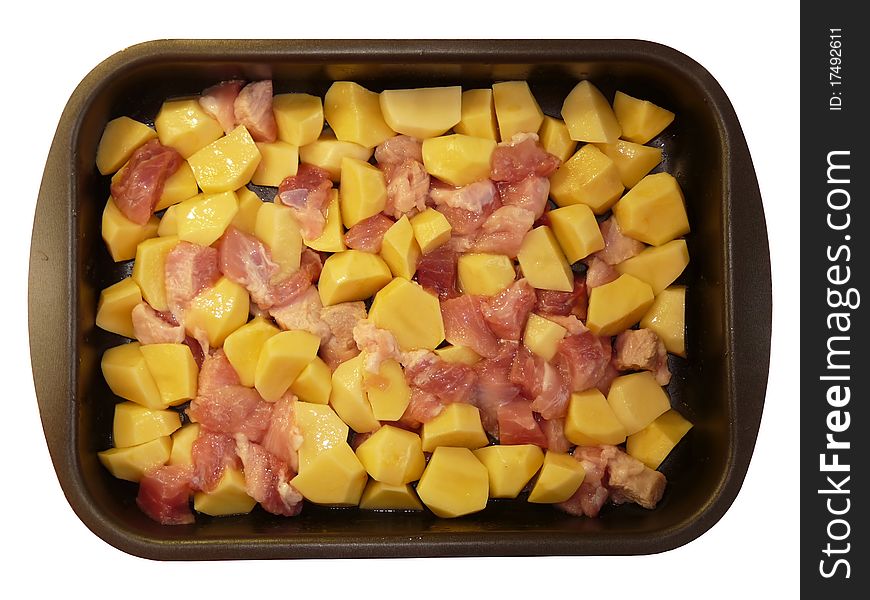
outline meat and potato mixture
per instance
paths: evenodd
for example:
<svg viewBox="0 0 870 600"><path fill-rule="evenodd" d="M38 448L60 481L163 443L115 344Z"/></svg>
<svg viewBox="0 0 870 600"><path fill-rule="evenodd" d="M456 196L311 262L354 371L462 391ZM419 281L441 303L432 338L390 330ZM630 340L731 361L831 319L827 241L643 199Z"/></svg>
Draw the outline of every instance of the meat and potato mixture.
<svg viewBox="0 0 870 600"><path fill-rule="evenodd" d="M679 183L668 172L651 173L662 160L662 148L646 145L672 122L673 112L618 91L611 102L589 81L580 81L565 99L559 118L543 114L527 82L510 81L464 92L459 86L373 92L351 81L334 82L323 98L303 93L273 94L272 80L218 82L197 97L166 100L151 126L123 116L108 122L97 150L96 167L112 184L102 221L102 236L113 261L133 261L132 275L101 291L95 324L130 339L103 354L102 373L115 396L113 447L98 454L113 476L140 484L136 503L148 516L163 524L191 524L195 512L213 516L248 513L256 507L285 517L299 514L305 502L379 510L428 510L442 518L483 511L491 497L552 504L570 514L596 517L608 502L655 508L667 484L658 467L692 425L670 406L668 354L684 356L684 287L674 284L688 263L689 224Z"/></svg>

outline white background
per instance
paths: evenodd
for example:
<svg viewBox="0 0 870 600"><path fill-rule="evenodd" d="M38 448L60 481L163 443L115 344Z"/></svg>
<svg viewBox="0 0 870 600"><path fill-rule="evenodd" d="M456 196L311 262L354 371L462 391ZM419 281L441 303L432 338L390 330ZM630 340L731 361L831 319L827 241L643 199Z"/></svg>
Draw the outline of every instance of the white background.
<svg viewBox="0 0 870 600"><path fill-rule="evenodd" d="M798 383L799 111L798 12L796 3L736 2L723 3L630 1L610 2L557 1L512 3L441 0L434 2L330 2L297 0L232 2L63 2L46 6L28 0L6 4L3 11L0 167L6 207L0 239L4 267L0 309L5 324L0 354L5 392L2 413L4 459L0 481L0 510L4 523L0 535L0 596L59 592L74 597L94 586L115 598L265 596L297 598L355 596L444 598L592 597L597 591L615 597L725 598L743 592L754 598L773 592L779 599L798 595L798 459L799 393ZM774 308L773 347L767 403L754 458L740 496L721 521L704 536L682 548L661 555L638 557L325 561L200 563L158 563L128 556L98 539L79 521L65 501L51 465L38 416L27 349L26 312L27 257L34 206L45 160L60 113L77 83L98 62L126 46L153 38L209 38L478 37L641 38L665 43L695 58L717 78L737 109L754 158L767 215L773 265Z"/></svg>

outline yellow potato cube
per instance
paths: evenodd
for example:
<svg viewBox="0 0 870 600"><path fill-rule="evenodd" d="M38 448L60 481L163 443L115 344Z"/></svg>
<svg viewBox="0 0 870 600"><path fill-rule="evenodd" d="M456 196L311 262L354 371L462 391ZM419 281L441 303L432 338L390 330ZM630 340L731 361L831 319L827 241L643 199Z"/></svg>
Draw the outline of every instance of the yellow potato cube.
<svg viewBox="0 0 870 600"><path fill-rule="evenodd" d="M672 409L664 413L642 430L628 437L626 444L626 453L639 460L652 469L657 469L677 444L694 425Z"/></svg>
<svg viewBox="0 0 870 600"><path fill-rule="evenodd" d="M328 404L332 385L332 371L320 358L315 357L302 371L290 386L290 390L301 400L306 402L324 405Z"/></svg>
<svg viewBox="0 0 870 600"><path fill-rule="evenodd" d="M577 262L593 253L604 249L604 240L597 221L591 208L584 204L575 204L552 210L548 213L552 229L567 259L571 263Z"/></svg>
<svg viewBox="0 0 870 600"><path fill-rule="evenodd" d="M167 406L174 406L185 402L196 397L199 370L189 347L184 343L145 344L140 348L149 370L154 378L163 401Z"/></svg>
<svg viewBox="0 0 870 600"><path fill-rule="evenodd" d="M193 171L200 189L205 193L216 193L236 190L248 183L260 162L261 156L256 144L244 126L238 126L232 132L204 147L187 159Z"/></svg>
<svg viewBox="0 0 870 600"><path fill-rule="evenodd" d="M615 266L618 272L631 274L650 285L655 295L659 294L679 277L689 263L689 256L686 241L678 238L658 247L649 247L637 255Z"/></svg>
<svg viewBox="0 0 870 600"><path fill-rule="evenodd" d="M414 234L414 236L421 250L422 254L426 254L437 248L445 243L450 239L452 228L450 224L442 213L432 208L427 208L426 210L414 216L410 221Z"/></svg>
<svg viewBox="0 0 870 600"><path fill-rule="evenodd" d="M359 354L358 356L342 363L334 370L332 377L332 388L330 398L330 404L341 419L352 429L359 434L374 431L379 428L380 424L373 414L372 409L363 386L364 357Z"/></svg>
<svg viewBox="0 0 870 600"><path fill-rule="evenodd" d="M463 346L449 345L444 347L436 349L435 352L442 360L448 363L457 363L471 366L480 361L482 357L469 347Z"/></svg>
<svg viewBox="0 0 870 600"><path fill-rule="evenodd" d="M165 287L165 262L167 254L177 245L179 238L172 236L162 238L152 238L141 242L137 248L135 261L133 266L132 277L140 289L143 297L156 311L164 311L168 310Z"/></svg>
<svg viewBox="0 0 870 600"><path fill-rule="evenodd" d="M444 518L453 518L480 511L485 508L489 493L489 480L487 468L466 448L438 447L433 453L416 489L421 500L435 515Z"/></svg>
<svg viewBox="0 0 870 600"><path fill-rule="evenodd" d="M382 171L369 163L345 156L342 160L340 187L341 185L340 202L342 219L345 227L349 228L363 220L384 210L387 196L385 179Z"/></svg>
<svg viewBox="0 0 870 600"><path fill-rule="evenodd" d="M566 328L550 320L533 313L530 313L523 335L523 344L532 352L548 361L552 360L556 353L559 344L565 336L567 332Z"/></svg>
<svg viewBox="0 0 870 600"><path fill-rule="evenodd" d="M228 360L238 375L242 385L249 387L254 387L256 369L263 346L269 339L278 334L280 330L263 317L257 317L233 332L225 340L223 346L224 351Z"/></svg>
<svg viewBox="0 0 870 600"><path fill-rule="evenodd" d="M556 156L563 162L567 161L574 153L577 145L577 142L571 138L567 127L564 121L547 116L545 116L539 132L539 139L541 144L545 151Z"/></svg>
<svg viewBox="0 0 870 600"><path fill-rule="evenodd" d="M313 240L308 240L303 237L303 243L310 248L317 251L334 253L343 251L347 249L344 240L344 229L342 225L342 219L339 196L339 191L334 189L330 191L331 197L327 207L326 222L323 231L319 237Z"/></svg>
<svg viewBox="0 0 870 600"><path fill-rule="evenodd" d="M98 453L99 461L117 478L134 482L140 481L146 471L166 464L170 455L172 443L169 436L163 436L148 442L134 446L123 448L114 448Z"/></svg>
<svg viewBox="0 0 870 600"><path fill-rule="evenodd" d="M195 177L191 168L185 160L176 171L166 179L162 194L155 207L155 211L160 211L185 200L189 199L198 194L199 190Z"/></svg>
<svg viewBox="0 0 870 600"><path fill-rule="evenodd" d="M279 280L297 271L300 265L303 242L299 226L291 208L277 203L265 202L260 207L257 213L254 229L255 236L268 246L273 261L278 264L279 269L273 277Z"/></svg>
<svg viewBox="0 0 870 600"><path fill-rule="evenodd" d="M533 503L557 503L566 501L575 493L582 483L585 477L585 470L580 462L569 455L547 451L537 479L527 500Z"/></svg>
<svg viewBox="0 0 870 600"><path fill-rule="evenodd" d="M211 288L203 291L193 299L186 313L186 326L190 332L200 330L206 334L210 347L220 347L228 335L246 323L248 318L250 297L246 289L227 278L223 277Z"/></svg>
<svg viewBox="0 0 870 600"><path fill-rule="evenodd" d="M324 116L339 140L353 142L367 148L373 148L396 134L385 122L380 108L379 95L355 83L347 81L337 81L332 84L324 97Z"/></svg>
<svg viewBox="0 0 870 600"><path fill-rule="evenodd" d="M423 507L412 487L406 484L394 486L370 479L360 499L359 508L366 510L405 510L422 511Z"/></svg>
<svg viewBox="0 0 870 600"><path fill-rule="evenodd" d="M157 137L157 132L144 124L124 116L108 121L97 148L96 165L101 175L106 175L116 172L131 157L135 150L148 141Z"/></svg>
<svg viewBox="0 0 870 600"><path fill-rule="evenodd" d="M596 144L598 148L613 161L619 172L622 183L626 189L632 188L646 175L662 161L662 149L633 143L623 140L619 140L613 144Z"/></svg>
<svg viewBox="0 0 870 600"><path fill-rule="evenodd" d="M180 417L177 412L169 410L152 410L132 402L122 402L115 406L113 425L113 440L115 447L120 448L135 446L164 436L168 436L181 427Z"/></svg>
<svg viewBox="0 0 870 600"><path fill-rule="evenodd" d="M380 254L390 269L394 277L402 277L409 280L414 276L419 259L422 253L415 237L413 228L407 216L404 215L390 227L384 235Z"/></svg>
<svg viewBox="0 0 870 600"><path fill-rule="evenodd" d="M374 150L352 142L337 140L333 131L326 131L317 139L299 148L299 157L301 162L320 167L328 172L333 182L339 182L341 177L341 169L342 161L346 157L366 162L370 159Z"/></svg>
<svg viewBox="0 0 870 600"><path fill-rule="evenodd" d="M369 318L377 327L391 331L403 352L418 349L426 349L433 350L439 346L444 339L444 329L439 300L416 283L400 277L396 277L376 294L369 312Z"/></svg>
<svg viewBox="0 0 870 600"><path fill-rule="evenodd" d="M345 302L364 300L373 295L391 281L391 273L385 262L377 255L357 250L349 250L329 256L324 263L319 282L319 292L323 307Z"/></svg>
<svg viewBox="0 0 870 600"><path fill-rule="evenodd" d="M129 260L135 257L138 245L143 241L156 236L159 225L158 219L153 215L145 225L139 225L127 219L120 211L111 196L107 202L102 217L102 237L113 260L117 262Z"/></svg>
<svg viewBox="0 0 870 600"><path fill-rule="evenodd" d="M675 118L675 114L648 101L643 101L618 91L614 98L613 109L622 129L622 137L631 142L645 144L665 129Z"/></svg>
<svg viewBox="0 0 870 600"><path fill-rule="evenodd" d="M540 226L530 231L525 237L517 256L523 275L531 286L538 289L544 289L567 292L573 291L574 279L569 265L551 229L546 226Z"/></svg>
<svg viewBox="0 0 870 600"><path fill-rule="evenodd" d="M375 418L380 421L398 421L402 416L410 401L410 389L405 380L403 369L397 361L390 359L381 363L380 370L376 375L364 369L363 378L363 386L365 390Z"/></svg>
<svg viewBox="0 0 870 600"><path fill-rule="evenodd" d="M613 282L593 288L589 300L586 326L597 336L608 336L615 335L637 323L653 303L654 297L652 289L648 284L629 274L623 274Z"/></svg>
<svg viewBox="0 0 870 600"><path fill-rule="evenodd" d="M422 154L426 171L431 175L454 186L463 186L489 178L491 157L496 145L496 140L459 134L452 134L424 140L422 146Z"/></svg>
<svg viewBox="0 0 870 600"><path fill-rule="evenodd" d="M338 416L330 406L305 402L296 402L296 422L303 440L299 450L300 471L304 470L319 454L330 449L347 443L349 431L348 427Z"/></svg>
<svg viewBox="0 0 870 600"><path fill-rule="evenodd" d="M166 209L163 215L160 219L157 234L160 237L178 236L178 232L177 205L173 205ZM200 194L195 197L200 197L203 195Z"/></svg>
<svg viewBox="0 0 870 600"><path fill-rule="evenodd" d="M238 202L238 211L230 224L241 231L250 235L255 235L255 230L257 215L262 205L264 204L257 194L244 186L236 191Z"/></svg>
<svg viewBox="0 0 870 600"><path fill-rule="evenodd" d="M597 214L605 214L619 199L624 189L619 172L614 162L592 144L587 144L582 147L550 177L551 186L550 194L556 204L562 207L577 204L586 204Z"/></svg>
<svg viewBox="0 0 870 600"><path fill-rule="evenodd" d="M461 103L461 119L453 128L456 133L475 137L498 140L498 133L492 89L473 89L462 92Z"/></svg>
<svg viewBox="0 0 870 600"><path fill-rule="evenodd" d="M298 147L316 141L320 135L323 128L324 120L323 105L320 97L302 93L275 94L272 101L272 107L276 122L279 140Z"/></svg>
<svg viewBox="0 0 870 600"><path fill-rule="evenodd" d="M420 438L417 434L387 424L375 432L357 448L356 454L368 473L373 479L392 485L406 484L419 479L426 465Z"/></svg>
<svg viewBox="0 0 870 600"><path fill-rule="evenodd" d="M669 399L665 391L657 382L653 374L647 371L643 371L617 377L612 383L607 396L607 401L614 413L625 429L626 435L632 435L643 429L661 415L670 409Z"/></svg>
<svg viewBox="0 0 870 600"><path fill-rule="evenodd" d="M240 469L228 467L224 471L215 488L208 492L195 492L194 497L194 508L197 512L213 516L220 516L240 514L247 514L255 507L256 501L247 494L244 474Z"/></svg>
<svg viewBox="0 0 870 600"><path fill-rule="evenodd" d="M102 290L99 300L95 322L97 326L105 330L130 338L135 337L132 321L132 309L143 300L137 284L133 280L131 276L126 278Z"/></svg>
<svg viewBox="0 0 870 600"><path fill-rule="evenodd" d="M489 446L475 450L474 454L487 469L489 480L489 497L494 498L516 498L525 486L542 466L544 459L544 453L538 446L527 444L525 445L497 445Z"/></svg>
<svg viewBox="0 0 870 600"><path fill-rule="evenodd" d="M168 464L173 465L192 465L192 446L198 437L201 426L197 423L189 423L174 432L171 437L172 443L172 448Z"/></svg>
<svg viewBox="0 0 870 600"><path fill-rule="evenodd" d="M689 233L690 229L683 195L679 185L673 176L664 172L646 176L627 193L613 208L613 213L623 233L628 236L655 246L661 245L673 239Z"/></svg>
<svg viewBox="0 0 870 600"><path fill-rule="evenodd" d="M626 438L625 429L614 413L603 394L597 389L593 388L579 393L575 392L571 395L564 428L566 438L574 444L587 446L604 444L615 445L623 443Z"/></svg>
<svg viewBox="0 0 870 600"><path fill-rule="evenodd" d="M422 447L424 451L431 452L440 446L461 447L475 449L488 445L488 438L482 427L479 409L471 404L460 403L458 402L447 405L440 414L428 422L423 424L422 431Z"/></svg>
<svg viewBox="0 0 870 600"><path fill-rule="evenodd" d="M457 272L461 291L466 294L492 296L498 294L514 282L516 274L512 260L507 256L503 255L480 253L470 253L459 256Z"/></svg>
<svg viewBox="0 0 870 600"><path fill-rule="evenodd" d="M317 356L320 340L319 336L306 331L292 330L278 333L269 337L263 343L256 366L254 381L254 386L265 401L276 402L289 388L291 384L308 364Z"/></svg>
<svg viewBox="0 0 870 600"><path fill-rule="evenodd" d="M155 128L161 144L175 149L186 159L224 135L223 129L217 121L206 113L199 104L198 99L173 100L164 102L155 120Z"/></svg>
<svg viewBox="0 0 870 600"><path fill-rule="evenodd" d="M640 322L640 326L654 331L663 342L668 352L684 357L686 356L685 345L685 298L686 290L685 286L672 286L660 292L656 297L652 305Z"/></svg>
<svg viewBox="0 0 870 600"><path fill-rule="evenodd" d="M299 162L298 147L280 140L270 143L255 143L261 156L261 160L251 178L253 185L278 187L286 177L296 175Z"/></svg>
<svg viewBox="0 0 870 600"><path fill-rule="evenodd" d="M462 91L460 86L390 90L384 90L380 95L380 106L383 117L388 126L397 133L423 139L441 135L458 123L461 117Z"/></svg>
<svg viewBox="0 0 870 600"><path fill-rule="evenodd" d="M603 94L587 80L583 80L576 85L566 98L563 104L561 114L568 128L571 138L577 141L597 143L615 143L621 135L620 123Z"/></svg>
<svg viewBox="0 0 870 600"><path fill-rule="evenodd" d="M526 81L509 81L497 83L492 86L494 104L501 140L508 141L517 133L537 133L543 121L543 113L533 95Z"/></svg>
<svg viewBox="0 0 870 600"><path fill-rule="evenodd" d="M116 395L151 409L163 409L167 407L161 396L156 383L148 367L138 342L133 342L108 349L103 355L101 362L101 369L104 377L112 392Z"/></svg>
<svg viewBox="0 0 870 600"><path fill-rule="evenodd" d="M364 468L348 444L344 443L324 451L315 457L311 463L302 468L301 472L289 482L304 498L314 503L338 506L354 506L358 504L368 478Z"/></svg>
<svg viewBox="0 0 870 600"><path fill-rule="evenodd" d="M238 198L233 190L219 193L196 196L177 205L175 212L179 239L205 246L209 246L221 237L238 212Z"/></svg>

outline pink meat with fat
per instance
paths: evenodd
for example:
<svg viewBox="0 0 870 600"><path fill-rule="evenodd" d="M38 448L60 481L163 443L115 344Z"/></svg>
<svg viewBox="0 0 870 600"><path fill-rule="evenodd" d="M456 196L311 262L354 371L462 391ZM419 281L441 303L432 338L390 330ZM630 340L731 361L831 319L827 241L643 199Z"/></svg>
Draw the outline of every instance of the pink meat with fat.
<svg viewBox="0 0 870 600"><path fill-rule="evenodd" d="M481 305L481 312L487 324L494 335L501 339L514 340L519 340L525 327L529 316L536 302L535 290L528 283L525 279L520 279L496 295L483 301Z"/></svg>
<svg viewBox="0 0 870 600"><path fill-rule="evenodd" d="M593 255L609 265L616 265L638 254L645 248L645 244L623 234L617 222L615 217L612 216L599 225L606 247Z"/></svg>
<svg viewBox="0 0 870 600"><path fill-rule="evenodd" d="M181 240L168 254L165 263L164 280L167 300L170 310L179 323L183 323L185 311L192 299L205 289L213 285L220 278L219 259L219 253L217 249Z"/></svg>
<svg viewBox="0 0 870 600"><path fill-rule="evenodd" d="M326 213L331 196L333 184L327 171L319 167L302 162L298 167L296 175L285 178L281 183L275 200L292 209L304 238L310 240L316 239L322 234L326 221Z"/></svg>
<svg viewBox="0 0 870 600"><path fill-rule="evenodd" d="M427 254L423 255L417 265L416 278L419 284L428 291L436 295L442 300L453 298L459 296L456 281L458 254L453 248L445 244Z"/></svg>
<svg viewBox="0 0 870 600"><path fill-rule="evenodd" d="M236 126L236 118L234 108L234 103L245 83L241 80L229 80L205 89L200 96L199 103L205 112L217 120L225 133L230 133Z"/></svg>
<svg viewBox="0 0 870 600"><path fill-rule="evenodd" d="M398 424L409 429L414 430L418 429L421 425L430 421L440 414L446 405L433 394L424 391L419 388L412 387L409 403Z"/></svg>
<svg viewBox="0 0 870 600"><path fill-rule="evenodd" d="M547 419L539 418L539 424L547 440L547 448L553 452L566 453L571 449L573 445L567 438L564 432L565 420L561 418L553 419Z"/></svg>
<svg viewBox="0 0 870 600"><path fill-rule="evenodd" d="M360 352L354 337L354 327L361 321L367 319L367 311L364 303L359 301L335 304L331 306L323 307L320 312L321 318L328 328L331 335L320 347L320 356L333 371L340 364L357 356Z"/></svg>
<svg viewBox="0 0 870 600"><path fill-rule="evenodd" d="M430 178L423 165L421 140L405 135L397 135L385 141L375 149L374 155L379 167L383 171L387 189L387 196L384 213L396 219L404 215L411 217L425 209L429 196Z"/></svg>
<svg viewBox="0 0 870 600"><path fill-rule="evenodd" d="M660 385L665 386L670 382L671 374L668 367L667 352L663 342L659 338L656 333L649 329L643 328L636 330L627 330L616 336L614 365L616 369L627 371L639 371L644 370L651 371Z"/></svg>
<svg viewBox="0 0 870 600"><path fill-rule="evenodd" d="M277 126L272 107L273 89L272 80L262 80L247 84L239 92L234 101L233 109L236 123L245 126L255 141L271 143L277 140Z"/></svg>
<svg viewBox="0 0 870 600"><path fill-rule="evenodd" d="M543 448L547 448L547 439L535 418L530 403L524 398L507 402L498 407L497 414L499 443L506 445L533 444Z"/></svg>
<svg viewBox="0 0 870 600"><path fill-rule="evenodd" d="M568 384L569 390L577 392L595 387L605 374L610 361L612 352L609 338L599 338L587 331L583 333L568 335L560 342L553 362Z"/></svg>
<svg viewBox="0 0 870 600"><path fill-rule="evenodd" d="M348 229L345 235L345 243L349 248L377 254L381 251L383 237L395 222L384 214L378 213L360 222Z"/></svg>
<svg viewBox="0 0 870 600"><path fill-rule="evenodd" d="M401 361L403 356L396 339L391 331L379 328L365 318L357 322L352 331L353 338L358 348L365 355L365 370L372 374L378 374L382 363L387 360Z"/></svg>
<svg viewBox="0 0 870 600"><path fill-rule="evenodd" d="M142 344L173 343L182 343L185 339L185 329L175 321L171 314L157 312L145 302L140 302L133 309L131 314L134 333L137 340Z"/></svg>
<svg viewBox="0 0 870 600"><path fill-rule="evenodd" d="M574 286L572 292L565 292L537 289L535 291L536 297L535 312L542 315L557 315L561 316L574 315L582 319L586 318L588 304L585 277L574 274Z"/></svg>
<svg viewBox="0 0 870 600"><path fill-rule="evenodd" d="M527 210L533 213L535 220L540 219L543 215L546 209L549 196L550 182L546 177L532 175L515 183L503 182L498 183L498 191L502 204L506 206L516 206Z"/></svg>
<svg viewBox="0 0 870 600"><path fill-rule="evenodd" d="M444 404L459 402L469 403L473 401L477 375L474 369L467 365L459 363L449 363L442 360L433 353L427 352L409 363L406 359L404 373L407 382L412 389L418 389L432 395Z"/></svg>
<svg viewBox="0 0 870 600"><path fill-rule="evenodd" d="M189 524L194 522L194 517L190 509L191 482L192 468L187 465L167 465L148 470L140 481L136 503L145 514L158 523L165 525L174 525Z"/></svg>
<svg viewBox="0 0 870 600"><path fill-rule="evenodd" d="M513 400L521 398L521 388L510 381L510 374L519 343L512 341L502 341L499 345L498 353L493 357L479 361L473 367L477 375L477 380L474 395L474 403L480 411L482 424L487 433L494 437L498 437L498 409L503 405Z"/></svg>
<svg viewBox="0 0 870 600"><path fill-rule="evenodd" d="M139 225L145 225L150 218L162 194L166 179L176 172L183 161L181 155L171 147L162 146L158 140L152 139L138 148L132 155L119 178L111 184L111 194L118 209L129 220Z"/></svg>
<svg viewBox="0 0 870 600"><path fill-rule="evenodd" d="M587 265L587 269L585 279L587 294L591 295L591 290L596 287L602 286L615 280L620 276L619 272L594 254L583 261Z"/></svg>
<svg viewBox="0 0 870 600"><path fill-rule="evenodd" d="M561 164L559 158L545 151L539 143L537 134L531 133L520 133L513 136L510 141L500 143L493 152L491 159L491 173L490 178L495 181L516 183L531 176L547 177L556 171Z"/></svg>
<svg viewBox="0 0 870 600"><path fill-rule="evenodd" d="M191 454L193 466L193 474L191 482L193 489L201 491L211 491L220 480L226 468L240 468L241 464L236 454L236 447L234 439L231 435L213 432L203 428L191 448Z"/></svg>
<svg viewBox="0 0 870 600"><path fill-rule="evenodd" d="M288 391L273 406L270 422L262 441L263 448L284 462L294 472L298 471L298 451L303 441L301 433L297 425L296 416L296 410L297 398Z"/></svg>
<svg viewBox="0 0 870 600"><path fill-rule="evenodd" d="M321 317L322 305L319 293L314 286L309 286L288 303L278 307L274 307L269 311L281 329L286 330L298 330L307 331L320 337L322 345L332 337L332 333L328 325Z"/></svg>
<svg viewBox="0 0 870 600"><path fill-rule="evenodd" d="M238 229L231 225L227 229L221 239L219 254L219 268L223 274L236 283L245 287L251 295L252 300L262 308L269 308L273 303L271 285L272 278L278 270L278 265L272 260L270 251L259 239Z"/></svg>
<svg viewBox="0 0 870 600"><path fill-rule="evenodd" d="M247 494L257 501L266 511L276 515L295 516L301 512L303 501L302 495L288 482L296 475L286 463L260 445L249 440L243 435L236 435L237 453L243 463L246 489Z"/></svg>
<svg viewBox="0 0 870 600"><path fill-rule="evenodd" d="M531 228L535 220L534 213L518 206L503 206L493 212L483 223L479 234L472 247L473 251L502 254L512 258L516 257L526 234Z"/></svg>
<svg viewBox="0 0 870 600"><path fill-rule="evenodd" d="M456 209L460 209L477 214L482 214L493 202L497 195L496 186L488 179L455 188L444 186L433 186L430 190L430 195L437 208L449 207Z"/></svg>
<svg viewBox="0 0 870 600"><path fill-rule="evenodd" d="M498 340L489 327L482 313L482 308L484 301L483 297L465 294L455 298L441 301L441 311L445 334L445 338L450 344L469 347L482 357L495 357L499 351Z"/></svg>
<svg viewBox="0 0 870 600"><path fill-rule="evenodd" d="M597 517L600 511L609 498L610 494L604 483L605 473L607 465L607 459L603 452L603 447L595 446L591 447L576 447L572 456L582 464L585 471L585 478L574 495L566 501L555 505L560 509L572 515L579 516Z"/></svg>
<svg viewBox="0 0 870 600"><path fill-rule="evenodd" d="M375 148L374 155L379 167L383 169L389 169L399 165L407 160L411 160L422 163L423 162L422 151L422 142L414 137L403 135L397 135L389 138Z"/></svg>

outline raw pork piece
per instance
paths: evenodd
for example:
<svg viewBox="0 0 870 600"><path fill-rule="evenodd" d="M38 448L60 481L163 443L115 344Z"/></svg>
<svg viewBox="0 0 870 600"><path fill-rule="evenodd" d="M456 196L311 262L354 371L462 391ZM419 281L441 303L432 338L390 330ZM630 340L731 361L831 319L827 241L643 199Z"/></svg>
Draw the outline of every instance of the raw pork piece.
<svg viewBox="0 0 870 600"><path fill-rule="evenodd" d="M189 524L194 522L194 517L190 509L191 479L192 467L185 465L168 465L149 469L139 483L139 489L136 502L140 509L152 519L163 525L170 525Z"/></svg>
<svg viewBox="0 0 870 600"><path fill-rule="evenodd" d="M531 211L515 206L503 206L492 213L483 224L479 235L472 247L474 251L508 255L511 259L516 257L526 234L531 228L535 220L534 215Z"/></svg>
<svg viewBox="0 0 870 600"><path fill-rule="evenodd" d="M639 241L624 235L621 230L614 216L604 221L599 225L606 247L593 255L610 265L616 265L638 254L645 248L645 244Z"/></svg>
<svg viewBox="0 0 870 600"><path fill-rule="evenodd" d="M241 464L236 454L236 446L234 438L230 435L209 431L203 427L191 448L191 455L194 469L191 483L194 490L205 491L212 491L223 475L225 468L240 468Z"/></svg>
<svg viewBox="0 0 870 600"><path fill-rule="evenodd" d="M326 213L331 196L333 184L327 171L318 167L302 162L298 167L296 175L285 178L281 183L275 200L291 208L300 226L300 230L304 239L311 240L317 239L322 234L326 221Z"/></svg>
<svg viewBox="0 0 870 600"><path fill-rule="evenodd" d="M237 123L246 127L252 138L258 142L275 142L277 138L277 125L272 108L273 87L271 79L248 83L238 94L234 102L234 115Z"/></svg>
<svg viewBox="0 0 870 600"><path fill-rule="evenodd" d="M543 216L546 209L549 196L550 182L546 177L532 175L516 183L500 182L497 187L502 204L523 208L533 213L536 221Z"/></svg>
<svg viewBox="0 0 870 600"><path fill-rule="evenodd" d="M534 311L543 316L558 315L563 316L574 315L582 319L586 319L588 301L585 276L574 275L574 289L570 292L564 292L549 290L535 289L536 301Z"/></svg>
<svg viewBox="0 0 870 600"><path fill-rule="evenodd" d="M206 113L215 118L226 133L230 133L236 126L236 118L234 110L234 103L240 91L245 84L243 80L229 80L210 87L203 91L199 100L200 105Z"/></svg>
<svg viewBox="0 0 870 600"><path fill-rule="evenodd" d="M417 266L416 277L419 284L424 288L437 296L442 300L453 298L459 295L456 285L458 253L446 243L438 248L422 256Z"/></svg>
<svg viewBox="0 0 870 600"><path fill-rule="evenodd" d="M398 361L402 361L402 354L395 336L388 330L379 328L366 319L357 322L353 329L352 334L355 342L360 351L365 355L365 370L373 374L379 374L382 362L391 359Z"/></svg>
<svg viewBox="0 0 870 600"><path fill-rule="evenodd" d="M303 497L289 482L295 474L286 463L258 444L250 441L240 434L235 436L237 447L237 453L243 463L247 493L261 505L266 511L276 515L291 516L298 515L302 509Z"/></svg>
<svg viewBox="0 0 870 600"><path fill-rule="evenodd" d="M501 292L483 302L481 308L484 319L492 332L500 339L517 340L521 337L530 313L536 301L535 291L525 279L520 279Z"/></svg>
<svg viewBox="0 0 870 600"><path fill-rule="evenodd" d="M537 134L531 133L519 133L514 135L510 141L500 143L493 152L491 159L491 180L515 183L532 176L547 177L556 171L561 164L560 159L544 150L539 143Z"/></svg>
<svg viewBox="0 0 870 600"><path fill-rule="evenodd" d="M593 255L583 260L587 267L585 280L587 291L591 296L591 290L596 287L604 285L613 281L618 278L620 274L611 266L595 255Z"/></svg>
<svg viewBox="0 0 870 600"><path fill-rule="evenodd" d="M278 307L274 307L269 311L281 329L286 330L298 330L307 331L321 338L321 346L333 336L328 324L321 318L322 305L318 290L313 286L308 286L305 290L288 303Z"/></svg>
<svg viewBox="0 0 870 600"><path fill-rule="evenodd" d="M377 254L381 251L383 238L386 233L395 222L384 214L378 213L360 222L348 229L345 235L345 243L349 248Z"/></svg>
<svg viewBox="0 0 870 600"><path fill-rule="evenodd" d="M663 343L654 331L644 328L636 330L627 330L616 336L614 365L616 369L626 371L636 371L645 370L653 372L659 384L663 386L668 384L671 376L667 362L667 352Z"/></svg>
<svg viewBox="0 0 870 600"><path fill-rule="evenodd" d="M497 408L498 432L499 443L506 445L533 444L543 448L547 448L547 439L534 417L530 403L526 400L518 399L503 404Z"/></svg>
<svg viewBox="0 0 870 600"><path fill-rule="evenodd" d="M162 146L158 140L152 139L141 146L135 151L124 168L122 174L111 186L111 194L117 207L126 218L139 225L145 225L150 218L162 194L166 179L176 172L183 161L181 155L171 147Z"/></svg>
<svg viewBox="0 0 870 600"><path fill-rule="evenodd" d="M157 312L145 302L141 302L132 309L132 322L136 339L142 344L171 343L182 343L185 339L185 331L183 326L177 324L171 315L164 313Z"/></svg>
<svg viewBox="0 0 870 600"><path fill-rule="evenodd" d="M365 305L362 301L335 304L331 306L323 307L320 312L320 316L330 330L331 336L320 346L320 356L333 371L341 363L351 359L358 355L360 351L354 339L353 331L357 323L367 318L367 313Z"/></svg>
<svg viewBox="0 0 870 600"><path fill-rule="evenodd" d="M384 212L388 216L398 219L405 215L411 217L425 209L429 196L430 178L423 165L421 142L414 137L399 135L388 139L375 149L374 155L379 167L383 171L387 187L387 197Z"/></svg>
<svg viewBox="0 0 870 600"><path fill-rule="evenodd" d="M482 313L483 298L479 296L463 295L456 298L441 301L441 310L446 340L454 345L467 346L483 357L495 357L499 351L498 340L487 324Z"/></svg>
<svg viewBox="0 0 870 600"><path fill-rule="evenodd" d="M294 472L298 471L298 452L303 440L296 422L296 408L297 398L288 391L273 405L270 423L262 441L263 448L287 464Z"/></svg>
<svg viewBox="0 0 870 600"><path fill-rule="evenodd" d="M170 311L178 323L184 323L184 313L191 300L202 291L217 282L221 275L219 267L219 253L217 249L181 240L168 254L165 263L164 278L167 300Z"/></svg>
<svg viewBox="0 0 870 600"><path fill-rule="evenodd" d="M459 363L449 363L442 360L432 352L420 352L413 360L408 360L408 355L404 358L406 380L410 387L431 394L444 404L459 402L472 403L477 376L474 370L470 366Z"/></svg>
<svg viewBox="0 0 870 600"><path fill-rule="evenodd" d="M605 374L612 354L609 338L599 338L587 331L579 334L568 335L560 342L553 362L568 383L570 391L578 392L595 387Z"/></svg>

